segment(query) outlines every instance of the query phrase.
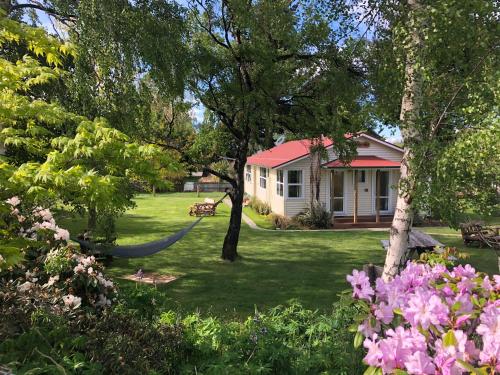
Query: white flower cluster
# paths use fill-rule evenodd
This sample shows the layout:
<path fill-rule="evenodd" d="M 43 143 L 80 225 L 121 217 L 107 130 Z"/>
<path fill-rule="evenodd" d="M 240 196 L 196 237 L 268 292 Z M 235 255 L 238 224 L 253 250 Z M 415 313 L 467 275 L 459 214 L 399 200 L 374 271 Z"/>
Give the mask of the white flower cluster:
<path fill-rule="evenodd" d="M 43 288 L 46 288 L 52 286 L 58 281 L 59 281 L 59 275 L 55 275 L 57 276 L 53 276 L 49 277 L 49 278 L 48 282 L 43 285 Z"/>
<path fill-rule="evenodd" d="M 80 307 L 82 300 L 80 297 L 75 296 L 71 294 L 70 294 L 62 297 L 65 306 L 74 309 Z"/>
<path fill-rule="evenodd" d="M 70 236 L 69 232 L 66 230 L 57 226 L 50 210 L 40 207 L 36 207 L 32 212 L 33 217 L 37 220 L 41 219 L 43 222 L 35 221 L 31 228 L 26 229 L 22 228 L 20 234 L 24 237 L 33 240 L 37 240 L 37 231 L 40 230 L 47 229 L 54 232 L 54 239 L 59 241 L 68 241 Z M 19 223 L 22 223 L 26 221 L 26 217 L 20 214 L 18 206 L 20 205 L 21 201 L 17 196 L 15 196 L 6 200 L 7 204 L 11 205 L 11 214 L 16 217 Z"/>

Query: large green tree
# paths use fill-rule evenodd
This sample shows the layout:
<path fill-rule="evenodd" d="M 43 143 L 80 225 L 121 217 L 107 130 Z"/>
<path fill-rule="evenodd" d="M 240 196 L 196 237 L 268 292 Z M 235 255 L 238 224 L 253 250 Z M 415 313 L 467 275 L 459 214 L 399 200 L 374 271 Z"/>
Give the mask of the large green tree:
<path fill-rule="evenodd" d="M 113 219 L 116 215 L 132 205 L 132 179 L 139 178 L 159 185 L 158 174 L 154 167 L 156 161 L 161 161 L 162 165 L 172 168 L 177 166 L 175 158 L 152 145 L 135 143 L 127 135 L 111 127 L 105 119 L 97 118 L 93 121 L 68 111 L 57 101 L 47 101 L 30 94 L 38 87 L 52 80 L 60 79 L 68 73 L 61 69 L 64 59 L 75 54 L 75 49 L 69 44 L 62 44 L 40 28 L 30 27 L 10 19 L 0 9 L 0 53 L 4 46 L 14 43 L 23 45 L 28 53 L 15 61 L 9 61 L 1 52 L 0 57 L 0 122 L 3 128 L 0 134 L 0 141 L 4 141 L 7 147 L 14 145 L 39 156 L 36 160 L 31 160 L 15 168 L 2 163 L 2 170 L 6 172 L 9 184 L 6 188 L 13 193 L 18 192 L 35 200 L 60 199 L 76 208 L 84 208 L 89 216 L 89 229 L 94 229 L 99 218 Z"/>
<path fill-rule="evenodd" d="M 244 169 L 249 152 L 253 149 L 272 146 L 273 135 L 278 132 L 302 132 L 308 125 L 313 135 L 328 134 L 338 141 L 335 146 L 342 149 L 345 132 L 357 129 L 354 117 L 360 75 L 338 48 L 328 19 L 321 13 L 320 2 L 276 1 L 263 0 L 257 1 L 230 0 L 212 1 L 198 0 L 191 2 L 189 17 L 191 31 L 190 56 L 192 67 L 188 81 L 189 89 L 193 94 L 215 118 L 210 129 L 206 127 L 204 136 L 215 141 L 216 148 L 227 152 L 214 157 L 230 157 L 233 161 L 234 173 L 232 177 L 210 168 L 208 162 L 217 160 L 205 160 L 205 170 L 229 182 L 232 186 L 230 197 L 232 205 L 229 227 L 223 243 L 222 258 L 233 262 L 237 256 L 237 246 L 239 238 L 244 190 Z M 352 89 L 346 96 L 340 87 L 347 86 Z M 217 142 L 216 134 L 222 136 L 226 143 Z M 338 88 L 331 85 L 335 82 L 341 82 Z"/>
<path fill-rule="evenodd" d="M 407 258 L 408 239 L 415 211 L 422 208 L 439 213 L 446 218 L 456 220 L 460 206 L 460 197 L 464 194 L 471 198 L 469 186 L 474 183 L 481 184 L 475 189 L 487 191 L 489 197 L 497 186 L 488 170 L 491 164 L 475 165 L 475 174 L 469 171 L 471 179 L 467 182 L 457 176 L 461 168 L 443 170 L 439 165 L 461 163 L 467 165 L 458 154 L 451 151 L 456 147 L 463 147 L 465 138 L 486 139 L 479 135 L 490 126 L 498 126 L 491 120 L 498 116 L 498 2 L 486 0 L 463 1 L 457 0 L 430 1 L 426 0 L 408 0 L 400 2 L 382 1 L 369 3 L 367 14 L 372 14 L 370 27 L 375 28 L 374 39 L 368 43 L 366 63 L 373 95 L 373 112 L 377 118 L 388 124 L 399 126 L 403 138 L 404 154 L 402 163 L 396 211 L 390 233 L 390 242 L 383 277 L 392 278 L 404 264 Z M 480 164 L 481 160 L 498 160 L 492 148 L 487 146 L 488 142 L 474 142 L 469 154 Z M 453 190 L 462 192 L 451 199 L 449 192 Z M 489 136 L 498 138 L 498 132 L 488 132 Z M 460 183 L 450 189 L 447 184 Z M 478 204 L 475 208 L 484 208 L 485 204 Z M 473 177 L 477 173 L 485 178 Z M 494 139 L 497 145 L 500 140 Z"/>

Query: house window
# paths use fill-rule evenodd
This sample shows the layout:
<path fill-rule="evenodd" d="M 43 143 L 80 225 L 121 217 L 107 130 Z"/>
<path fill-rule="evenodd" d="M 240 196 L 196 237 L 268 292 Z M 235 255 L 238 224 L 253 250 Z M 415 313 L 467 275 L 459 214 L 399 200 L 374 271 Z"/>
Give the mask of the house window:
<path fill-rule="evenodd" d="M 260 167 L 260 175 L 259 184 L 261 188 L 266 189 L 267 185 L 267 169 L 262 167 Z"/>
<path fill-rule="evenodd" d="M 252 178 L 251 177 L 252 174 L 251 165 L 247 165 L 246 168 L 245 178 L 247 182 L 251 182 Z"/>
<path fill-rule="evenodd" d="M 364 170 L 358 170 L 357 172 L 358 178 L 358 183 L 365 183 L 366 181 L 366 171 Z"/>
<path fill-rule="evenodd" d="M 289 198 L 301 198 L 302 196 L 303 184 L 302 171 L 300 170 L 289 170 L 288 173 L 287 187 L 288 195 Z"/>
<path fill-rule="evenodd" d="M 284 194 L 284 175 L 283 170 L 277 170 L 277 187 L 276 185 L 277 190 L 276 191 L 278 196 L 283 196 Z"/>

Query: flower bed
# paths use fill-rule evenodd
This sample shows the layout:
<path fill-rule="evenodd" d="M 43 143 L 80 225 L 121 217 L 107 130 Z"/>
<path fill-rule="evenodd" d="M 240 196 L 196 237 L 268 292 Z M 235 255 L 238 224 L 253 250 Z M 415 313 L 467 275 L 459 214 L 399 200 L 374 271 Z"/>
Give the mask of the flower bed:
<path fill-rule="evenodd" d="M 359 300 L 365 311 L 356 329 L 355 346 L 364 346 L 367 351 L 364 361 L 369 367 L 366 374 L 406 374 L 436 374 L 451 375 L 469 373 L 492 375 L 500 371 L 500 276 L 496 275 L 492 278 L 487 275 L 477 272 L 469 265 L 464 266 L 460 265 L 449 270 L 443 265 L 432 265 L 409 262 L 406 268 L 392 280 L 387 282 L 379 278 L 373 288 L 366 274 L 355 270 L 347 278 L 353 288 L 353 297 Z"/>

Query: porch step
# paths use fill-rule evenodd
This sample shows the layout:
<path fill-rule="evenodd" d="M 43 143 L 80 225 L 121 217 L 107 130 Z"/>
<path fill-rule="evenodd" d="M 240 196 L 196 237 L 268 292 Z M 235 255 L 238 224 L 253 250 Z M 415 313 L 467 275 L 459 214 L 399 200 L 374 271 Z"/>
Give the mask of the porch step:
<path fill-rule="evenodd" d="M 374 222 L 361 222 L 355 223 L 349 222 L 351 223 L 345 222 L 335 222 L 333 226 L 334 229 L 340 229 L 361 228 L 390 228 L 392 221 L 387 221 L 385 222 L 376 223 Z"/>
<path fill-rule="evenodd" d="M 334 217 L 334 222 L 337 223 L 347 223 L 352 224 L 354 220 L 353 216 L 338 216 Z M 358 216 L 358 223 L 375 223 L 377 217 L 373 216 Z M 380 221 L 384 223 L 388 222 L 392 222 L 393 216 L 391 215 L 383 215 L 385 216 L 380 216 Z"/>

